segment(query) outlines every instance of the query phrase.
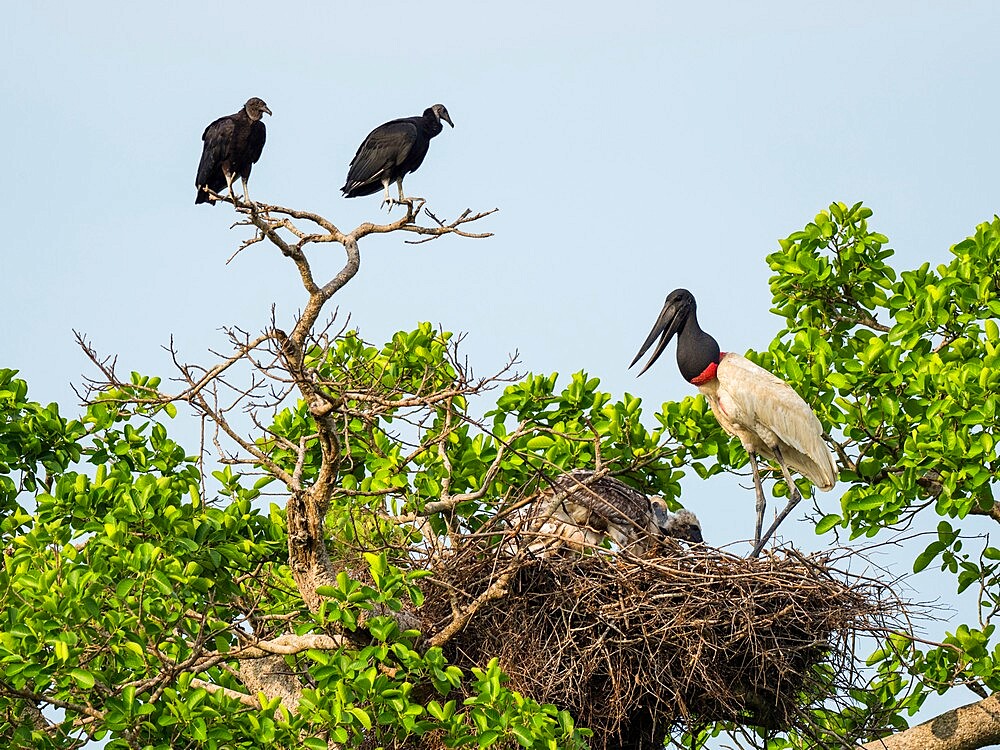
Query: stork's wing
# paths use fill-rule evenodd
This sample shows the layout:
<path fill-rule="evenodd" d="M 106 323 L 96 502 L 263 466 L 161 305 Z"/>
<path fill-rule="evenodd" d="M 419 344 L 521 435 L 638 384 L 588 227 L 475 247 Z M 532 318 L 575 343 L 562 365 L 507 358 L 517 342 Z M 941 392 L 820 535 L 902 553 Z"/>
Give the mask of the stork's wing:
<path fill-rule="evenodd" d="M 345 185 L 345 189 L 350 190 L 353 186 L 363 184 L 381 178 L 381 173 L 387 166 L 400 163 L 405 160 L 418 136 L 418 126 L 409 119 L 393 120 L 378 127 L 369 134 L 359 148 L 351 163 Z"/>
<path fill-rule="evenodd" d="M 543 539 L 529 545 L 528 550 L 534 552 L 542 547 L 549 548 L 552 538 L 562 539 L 565 544 L 576 548 L 599 547 L 607 536 L 620 547 L 638 551 L 653 527 L 649 502 L 645 495 L 614 478 L 606 477 L 594 480 L 592 471 L 576 470 L 560 476 L 533 497 L 529 504 L 515 511 L 509 519 L 513 527 Z M 553 503 L 556 496 L 562 496 L 558 502 Z"/>
<path fill-rule="evenodd" d="M 608 527 L 616 525 L 635 534 L 648 528 L 650 523 L 649 502 L 645 495 L 613 477 L 604 477 L 587 483 L 594 472 L 583 470 L 577 470 L 556 479 L 555 490 L 568 492 L 566 502 L 582 506 L 604 518 Z"/>
<path fill-rule="evenodd" d="M 216 189 L 213 185 L 213 178 L 217 183 L 217 175 L 223 162 L 229 155 L 235 128 L 235 124 L 229 115 L 216 120 L 206 127 L 202 137 L 204 144 L 196 179 L 196 186 L 209 185 Z"/>
<path fill-rule="evenodd" d="M 729 419 L 758 435 L 770 432 L 778 439 L 785 462 L 808 478 L 821 489 L 830 490 L 836 482 L 837 473 L 831 452 L 822 436 L 822 425 L 810 407 L 788 383 L 738 354 L 728 353 L 722 359 L 717 371 L 719 383 L 719 402 Z"/>

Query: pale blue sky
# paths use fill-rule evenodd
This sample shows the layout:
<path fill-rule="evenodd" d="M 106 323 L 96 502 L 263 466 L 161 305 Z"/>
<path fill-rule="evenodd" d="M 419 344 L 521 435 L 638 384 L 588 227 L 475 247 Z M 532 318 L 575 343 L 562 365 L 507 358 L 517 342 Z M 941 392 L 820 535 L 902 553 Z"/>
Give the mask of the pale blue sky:
<path fill-rule="evenodd" d="M 405 3 L 393 1 L 311 7 L 298 3 L 18 3 L 8 8 L 0 39 L 1 204 L 5 209 L 0 365 L 21 369 L 35 399 L 75 412 L 71 384 L 90 372 L 70 329 L 85 331 L 102 353 L 117 353 L 123 369 L 170 376 L 169 361 L 161 348 L 172 335 L 189 361 L 222 344 L 220 326 L 264 327 L 275 303 L 279 322 L 288 321 L 304 299 L 291 263 L 261 243 L 224 265 L 242 237 L 227 206 L 194 206 L 193 180 L 205 124 L 258 95 L 269 104 L 268 143 L 251 179 L 251 195 L 262 200 L 314 210 L 346 228 L 380 216 L 377 197 L 343 200 L 338 191 L 358 143 L 375 124 L 444 102 L 457 125 L 433 141 L 427 161 L 405 186 L 444 218 L 472 209 L 501 208 L 481 226 L 497 234 L 486 241 L 443 240 L 414 248 L 397 237 L 373 237 L 362 243 L 362 272 L 337 299 L 367 339 L 378 342 L 425 319 L 468 334 L 466 352 L 478 373 L 492 372 L 517 348 L 525 371 L 590 371 L 615 395 L 627 390 L 645 397 L 647 415 L 663 400 L 691 393 L 668 358 L 638 382 L 626 368 L 670 290 L 684 285 L 698 296 L 700 321 L 728 351 L 765 347 L 781 323 L 771 315 L 764 256 L 833 200 L 864 201 L 876 212 L 872 224 L 890 237 L 898 268 L 948 261 L 947 250 L 1000 206 L 996 150 L 999 5 L 992 2 L 845 2 Z M 728 542 L 751 534 L 753 496 L 730 483 L 691 480 L 684 500 L 701 516 L 709 541 Z M 820 545 L 807 526 L 788 521 L 782 534 L 812 548 Z M 316 264 L 335 272 L 343 257 L 331 246 L 332 258 Z M 194 423 L 178 419 L 177 432 L 194 437 Z M 836 508 L 837 491 L 820 497 L 824 507 Z"/>

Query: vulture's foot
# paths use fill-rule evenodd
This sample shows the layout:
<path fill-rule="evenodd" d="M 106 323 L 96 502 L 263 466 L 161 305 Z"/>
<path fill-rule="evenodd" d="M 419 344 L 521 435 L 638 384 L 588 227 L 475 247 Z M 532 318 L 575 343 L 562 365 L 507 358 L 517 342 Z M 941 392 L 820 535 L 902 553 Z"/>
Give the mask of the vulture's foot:
<path fill-rule="evenodd" d="M 412 206 L 412 200 L 408 198 L 401 199 L 391 198 L 385 198 L 382 203 L 382 207 L 388 206 L 387 210 L 391 213 L 393 207 L 397 205 L 406 206 L 409 210 Z"/>
<path fill-rule="evenodd" d="M 409 197 L 403 198 L 393 201 L 395 203 L 406 207 L 407 215 L 410 219 L 414 218 L 425 202 L 424 198 L 414 197 Z"/>

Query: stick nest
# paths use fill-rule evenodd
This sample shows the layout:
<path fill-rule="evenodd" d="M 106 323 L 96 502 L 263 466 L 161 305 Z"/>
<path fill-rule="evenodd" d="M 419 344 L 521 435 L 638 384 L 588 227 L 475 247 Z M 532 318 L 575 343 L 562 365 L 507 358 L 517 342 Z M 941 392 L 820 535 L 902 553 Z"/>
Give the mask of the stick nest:
<path fill-rule="evenodd" d="M 759 559 L 746 559 L 704 547 L 659 546 L 647 558 L 606 554 L 582 554 L 566 549 L 543 559 L 503 555 L 483 542 L 434 561 L 435 576 L 421 612 L 430 632 L 439 632 L 471 603 L 476 612 L 443 646 L 453 664 L 482 665 L 495 655 L 511 679 L 511 686 L 536 700 L 570 710 L 579 724 L 593 729 L 592 747 L 662 748 L 668 732 L 719 722 L 781 730 L 791 728 L 807 708 L 840 696 L 864 683 L 852 646 L 856 635 L 869 634 L 899 616 L 899 603 L 884 584 L 835 570 L 821 557 L 805 557 L 791 551 Z"/>

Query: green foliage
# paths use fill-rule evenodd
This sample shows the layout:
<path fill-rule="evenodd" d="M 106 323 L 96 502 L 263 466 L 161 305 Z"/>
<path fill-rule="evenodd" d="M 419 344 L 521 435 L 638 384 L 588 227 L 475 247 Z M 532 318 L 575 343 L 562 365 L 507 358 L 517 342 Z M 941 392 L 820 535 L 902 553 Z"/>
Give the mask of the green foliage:
<path fill-rule="evenodd" d="M 209 493 L 196 459 L 170 438 L 166 424 L 176 409 L 158 398 L 159 380 L 137 374 L 71 421 L 27 398 L 27 386 L 9 370 L 0 370 L 0 550 L 0 735 L 14 747 L 68 748 L 82 731 L 114 748 L 320 747 L 394 742 L 433 732 L 448 747 L 584 748 L 588 733 L 557 707 L 539 704 L 509 688 L 496 660 L 465 672 L 388 615 L 424 601 L 414 550 L 430 537 L 480 531 L 501 505 L 525 497 L 564 470 L 600 466 L 677 507 L 687 466 L 702 478 L 742 468 L 748 459 L 738 441 L 722 431 L 701 396 L 665 403 L 647 427 L 638 397 L 602 392 L 597 377 L 534 374 L 509 382 L 483 412 L 477 395 L 490 384 L 474 382 L 458 356 L 453 335 L 423 324 L 378 348 L 351 332 L 304 356 L 315 388 L 328 397 L 339 443 L 336 486 L 329 499 L 329 551 L 347 570 L 317 592 L 325 600 L 316 613 L 305 608 L 288 565 L 284 508 L 265 505 L 263 491 L 276 478 L 221 466 L 210 474 L 219 491 Z M 876 715 L 883 731 L 900 729 L 930 693 L 969 683 L 991 692 L 1000 689 L 1000 650 L 993 623 L 1000 601 L 1000 549 L 962 532 L 969 515 L 998 514 L 991 490 L 1000 470 L 996 441 L 1000 374 L 1000 218 L 953 247 L 950 263 L 897 272 L 887 238 L 869 228 L 870 209 L 835 203 L 769 255 L 774 311 L 785 323 L 767 350 L 749 356 L 792 384 L 814 408 L 842 454 L 841 507 L 818 522 L 819 534 L 872 538 L 933 511 L 936 529 L 912 564 L 915 575 L 933 566 L 955 577 L 956 594 L 976 595 L 981 615 L 975 624 L 957 624 L 936 646 L 889 635 L 870 658 L 873 682 L 841 708 L 817 711 L 809 737 L 792 734 L 771 741 L 775 749 L 864 732 Z M 244 696 L 236 658 L 251 627 L 259 637 L 339 634 L 344 646 L 277 656 L 305 686 L 296 712 L 265 696 Z M 303 400 L 280 410 L 255 445 L 306 491 L 318 479 L 322 458 L 314 413 Z M 36 701 L 61 707 L 59 733 L 43 733 L 22 717 Z M 397 523 L 397 516 L 427 519 L 423 527 Z M 696 745 L 721 730 L 706 728 Z"/>
<path fill-rule="evenodd" d="M 52 415 L 38 435 L 47 441 L 27 455 L 48 471 L 47 491 L 35 493 L 33 515 L 20 510 L 19 524 L 4 524 L 4 562 L 0 575 L 0 653 L 4 691 L 48 697 L 75 706 L 99 705 L 103 716 L 94 737 L 149 730 L 168 748 L 184 734 L 178 726 L 193 697 L 170 689 L 152 700 L 157 675 L 168 674 L 193 656 L 193 644 L 206 637 L 220 653 L 236 646 L 232 623 L 246 616 L 238 602 L 249 595 L 288 608 L 289 595 L 259 586 L 272 563 L 281 561 L 286 546 L 280 528 L 251 508 L 254 491 L 243 492 L 223 507 L 208 507 L 200 501 L 200 478 L 194 462 L 168 438 L 164 425 L 133 419 L 122 409 L 101 403 L 90 408 L 81 422 L 66 422 L 26 400 L 26 388 L 20 387 L 6 419 L 8 435 L 20 435 L 33 428 L 40 413 Z M 9 725 L 0 727 L 0 734 L 13 736 L 24 747 L 62 746 L 54 740 Z M 231 731 L 209 730 L 205 719 L 198 719 L 196 733 L 231 738 Z M 3 713 L 23 714 L 16 699 L 0 698 Z M 63 730 L 69 735 L 78 712 L 68 711 Z M 19 467 L 26 477 L 38 470 L 23 458 Z M 127 746 L 123 740 L 110 743 L 108 747 Z M 86 467 L 72 465 L 75 459 L 85 460 Z M 216 710 L 216 722 L 226 715 Z"/>
<path fill-rule="evenodd" d="M 776 312 L 786 318 L 786 326 L 769 350 L 774 367 L 798 385 L 828 425 L 844 436 L 857 455 L 841 478 L 852 484 L 842 497 L 843 512 L 837 522 L 854 535 L 874 536 L 883 528 L 906 521 L 929 497 L 939 515 L 961 519 L 976 509 L 989 510 L 993 502 L 991 486 L 999 467 L 995 448 L 998 396 L 998 337 L 995 316 L 1000 313 L 1000 219 L 978 227 L 976 235 L 952 247 L 953 261 L 932 270 L 928 264 L 898 275 L 885 262 L 891 255 L 885 236 L 868 229 L 869 208 L 836 204 L 804 229 L 781 242 L 781 250 L 767 258 L 776 275 L 772 280 Z M 951 549 L 958 543 L 957 535 L 939 541 Z"/>
<path fill-rule="evenodd" d="M 69 422 L 27 400 L 27 387 L 10 374 L 3 424 L 10 452 L 6 467 L 20 476 L 11 501 L 31 494 L 33 507 L 9 513 L 1 542 L 6 549 L 0 580 L 0 734 L 15 747 L 68 747 L 79 732 L 76 721 L 90 716 L 89 735 L 113 748 L 146 747 L 326 747 L 328 741 L 352 745 L 378 737 L 387 742 L 433 731 L 449 746 L 582 747 L 582 731 L 563 710 L 540 705 L 507 688 L 496 662 L 469 675 L 446 661 L 440 649 L 416 650 L 417 631 L 400 631 L 394 617 L 372 614 L 422 604 L 421 571 L 405 568 L 386 550 L 361 554 L 369 584 L 341 572 L 333 585 L 317 591 L 326 599 L 316 615 L 305 610 L 288 569 L 283 511 L 273 506 L 265 515 L 258 507 L 269 476 L 252 483 L 228 466 L 212 473 L 222 494 L 211 502 L 205 497 L 197 462 L 170 439 L 165 425 L 153 419 L 163 408 L 124 406 L 127 397 L 149 400 L 158 381 L 133 375 L 134 392 L 113 391 L 89 408 L 80 422 Z M 313 650 L 286 657 L 287 669 L 308 671 L 309 681 L 294 715 L 262 695 L 259 708 L 249 708 L 234 697 L 246 690 L 234 672 L 242 634 L 254 622 L 259 637 L 268 637 L 267 618 L 275 618 L 274 633 L 365 633 L 357 642 L 335 651 Z M 400 368 L 348 336 L 341 366 L 356 371 L 358 356 L 369 358 L 395 386 L 441 388 L 454 380 L 439 343 L 448 339 L 426 326 L 411 335 L 400 334 L 388 347 L 407 345 L 412 368 Z M 375 421 L 353 425 L 349 444 L 366 492 L 406 486 L 414 471 L 378 460 L 400 452 L 385 428 L 399 412 L 391 407 Z M 66 716 L 54 737 L 24 721 L 26 702 L 62 705 Z M 345 546 L 357 540 L 357 528 L 333 514 L 331 527 Z M 359 490 L 337 498 L 355 511 L 379 505 Z M 298 411 L 280 413 L 278 423 L 291 435 Z M 453 444 L 476 461 L 466 429 Z M 444 464 L 421 459 L 430 472 Z M 460 687 L 468 700 L 449 698 Z M 368 515 L 371 529 L 386 526 Z M 391 449 L 381 453 L 364 449 L 380 445 Z M 206 683 L 234 691 L 207 691 Z M 46 471 L 45 485 L 30 480 Z"/>
<path fill-rule="evenodd" d="M 24 523 L 24 509 L 17 505 L 17 495 L 22 491 L 33 493 L 40 482 L 46 484 L 50 475 L 59 473 L 81 457 L 77 441 L 83 434 L 83 426 L 76 422 L 68 422 L 59 415 L 58 407 L 55 403 L 45 407 L 27 400 L 27 383 L 15 377 L 18 372 L 8 369 L 0 369 L 0 512 L 4 517 L 4 532 L 11 533 L 16 528 L 13 524 Z"/>
<path fill-rule="evenodd" d="M 560 389 L 557 375 L 530 375 L 504 389 L 494 408 L 481 417 L 473 413 L 461 373 L 449 345 L 453 335 L 425 323 L 410 333 L 399 332 L 382 349 L 364 344 L 354 332 L 339 339 L 325 352 L 313 351 L 309 360 L 319 382 L 342 400 L 342 411 L 337 415 L 342 455 L 339 487 L 331 498 L 334 537 L 347 545 L 405 545 L 407 537 L 398 525 L 379 516 L 385 506 L 395 513 L 427 515 L 436 534 L 445 533 L 449 523 L 474 532 L 496 512 L 496 497 L 525 497 L 548 478 L 575 467 L 593 468 L 598 456 L 613 472 L 677 505 L 685 450 L 679 443 L 667 444 L 663 428 L 651 432 L 641 422 L 640 400 L 628 394 L 618 401 L 599 389 L 599 380 L 579 371 Z M 276 415 L 274 433 L 283 441 L 263 441 L 269 456 L 291 473 L 298 455 L 288 447 L 317 434 L 307 403 L 302 401 Z M 315 478 L 321 460 L 318 442 L 314 437 L 301 473 L 306 483 Z M 445 511 L 426 511 L 445 496 L 465 494 L 471 499 Z"/>
<path fill-rule="evenodd" d="M 1000 313 L 1000 218 L 978 226 L 974 235 L 951 248 L 952 261 L 932 268 L 930 263 L 899 273 L 889 265 L 888 239 L 868 226 L 872 211 L 864 206 L 836 204 L 781 242 L 779 250 L 768 257 L 775 313 L 785 318 L 785 326 L 759 361 L 797 386 L 839 443 L 849 464 L 841 474 L 841 512 L 828 514 L 817 526 L 818 534 L 847 529 L 851 537 L 876 537 L 887 529 L 906 527 L 925 507 L 940 516 L 935 537 L 913 561 L 915 574 L 933 565 L 955 576 L 957 592 L 977 592 L 982 627 L 960 626 L 929 651 L 899 638 L 872 659 L 880 674 L 874 695 L 880 704 L 910 715 L 920 707 L 927 690 L 938 692 L 969 682 L 996 691 L 1000 652 L 991 622 L 998 609 L 998 550 L 980 540 L 970 552 L 970 540 L 956 524 L 971 515 L 994 512 L 993 486 L 1000 471 L 996 442 L 998 427 L 1000 340 L 996 319 Z M 916 691 L 906 690 L 906 673 L 918 679 Z"/>

